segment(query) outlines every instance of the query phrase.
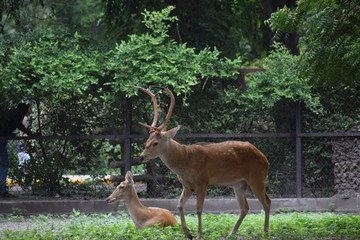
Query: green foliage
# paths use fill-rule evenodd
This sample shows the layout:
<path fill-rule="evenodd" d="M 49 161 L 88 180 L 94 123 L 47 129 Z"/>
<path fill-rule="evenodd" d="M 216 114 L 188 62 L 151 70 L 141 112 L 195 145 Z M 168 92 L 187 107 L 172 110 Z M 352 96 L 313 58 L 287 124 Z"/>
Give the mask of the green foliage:
<path fill-rule="evenodd" d="M 30 31 L 40 26 L 46 28 L 51 28 L 57 25 L 61 25 L 69 27 L 74 27 L 80 31 L 84 30 L 101 37 L 103 25 L 101 20 L 103 13 L 101 10 L 101 0 L 82 0 L 70 2 L 56 1 L 32 0 L 31 1 L 21 0 L 14 1 L 10 0 L 0 0 L 1 9 L 0 28 L 0 39 L 5 38 L 9 35 Z"/>
<path fill-rule="evenodd" d="M 281 9 L 280 9 L 272 14 L 270 19 L 269 19 L 264 22 L 269 25 L 272 30 L 276 30 L 275 34 L 275 38 L 278 39 L 284 34 L 295 33 L 298 29 L 297 30 L 297 25 L 300 19 L 300 14 L 299 14 L 291 9 L 287 8 L 287 6 L 285 6 Z"/>
<path fill-rule="evenodd" d="M 304 193 L 305 197 L 308 194 L 315 197 L 333 196 L 335 194 L 334 185 L 334 172 L 329 170 L 335 169 L 332 160 L 332 147 L 330 143 L 332 139 L 326 138 L 309 138 L 305 140 L 303 151 L 304 165 L 303 175 L 304 177 Z M 311 192 L 310 194 L 305 192 L 307 190 Z"/>
<path fill-rule="evenodd" d="M 22 40 L 8 45 L 6 51 L 8 53 L 7 57 L 3 63 L 1 76 L 2 86 L 1 91 L 6 92 L 5 96 L 11 99 L 17 99 L 25 96 L 34 101 L 44 103 L 47 107 L 50 104 L 57 104 L 60 100 L 69 99 L 75 95 L 82 95 L 99 81 L 93 73 L 102 74 L 99 60 L 103 58 L 99 52 L 90 45 L 90 39 L 77 33 L 72 33 L 65 29 L 60 28 L 45 30 L 39 29 L 23 36 L 18 36 Z"/>
<path fill-rule="evenodd" d="M 203 78 L 213 77 L 234 78 L 237 73 L 236 68 L 240 63 L 240 58 L 233 60 L 221 58 L 218 50 L 205 49 L 198 52 L 184 44 L 179 44 L 168 38 L 169 23 L 177 19 L 169 16 L 174 7 L 169 7 L 159 12 L 144 11 L 144 23 L 150 31 L 139 35 L 131 35 L 127 41 L 123 41 L 114 46 L 109 43 L 97 41 L 90 36 L 61 27 L 45 29 L 40 28 L 26 34 L 22 34 L 1 43 L 0 77 L 1 83 L 0 93 L 3 97 L 0 110 L 5 110 L 7 106 L 15 105 L 21 101 L 30 101 L 34 103 L 36 121 L 32 122 L 43 135 L 84 135 L 91 134 L 95 126 L 123 126 L 124 99 L 139 93 L 131 85 L 147 87 L 152 84 L 162 86 L 168 86 L 178 95 L 183 94 L 186 103 L 186 95 L 190 94 L 193 86 L 198 85 Z M 59 140 L 57 141 L 39 141 L 30 146 L 28 151 L 32 153 L 31 172 L 28 178 L 17 174 L 16 179 L 20 182 L 32 185 L 34 190 L 41 189 L 48 195 L 59 194 L 62 190 L 61 179 L 64 172 L 75 169 L 80 173 L 98 172 L 104 161 L 100 159 L 110 150 L 103 148 L 104 141 L 79 141 Z M 144 102 L 134 102 L 134 109 L 138 110 L 133 119 L 140 119 L 145 115 Z M 147 100 L 145 105 L 151 106 Z"/>
<path fill-rule="evenodd" d="M 4 230 L 0 233 L 2 239 L 101 239 L 184 239 L 184 235 L 180 223 L 174 227 L 166 227 L 165 229 L 149 228 L 136 230 L 132 222 L 127 214 L 121 213 L 115 216 L 111 214 L 96 214 L 86 215 L 75 210 L 69 217 L 63 216 L 40 215 L 29 220 L 31 223 L 29 229 L 16 231 Z M 267 235 L 263 235 L 263 222 L 264 214 L 249 214 L 245 219 L 240 228 L 238 233 L 228 237 L 227 239 L 295 239 L 357 239 L 360 233 L 358 227 L 360 223 L 359 215 L 351 214 L 317 213 L 283 213 L 271 216 L 270 223 L 270 230 Z M 239 216 L 232 214 L 203 214 L 203 239 L 220 239 L 227 236 Z M 186 219 L 189 227 L 193 233 L 197 227 L 197 219 L 196 215 L 187 215 Z"/>
<path fill-rule="evenodd" d="M 344 131 L 359 123 L 359 113 L 355 104 L 350 112 L 345 112 L 349 103 L 358 103 L 359 86 L 354 80 L 358 79 L 358 40 L 358 10 L 350 0 L 345 7 L 344 2 L 324 1 L 322 6 L 316 1 L 300 1 L 298 10 L 280 9 L 268 22 L 274 30 L 284 33 L 299 32 L 302 56 L 292 56 L 281 45 L 275 45 L 275 49 L 264 62 L 267 71 L 254 74 L 248 80 L 248 92 L 245 98 L 235 69 L 240 63 L 240 57 L 233 60 L 219 57 L 225 53 L 208 47 L 194 49 L 188 46 L 211 46 L 217 41 L 231 50 L 231 55 L 239 52 L 259 55 L 263 48 L 259 46 L 255 54 L 253 50 L 264 32 L 257 31 L 260 8 L 259 2 L 249 1 L 218 2 L 210 1 L 200 1 L 198 6 L 205 10 L 196 13 L 205 32 L 196 32 L 203 40 L 216 34 L 217 40 L 182 43 L 174 41 L 180 37 L 175 31 L 178 25 L 180 32 L 184 28 L 183 19 L 189 17 L 178 8 L 169 7 L 159 11 L 144 11 L 142 25 L 139 16 L 125 7 L 130 5 L 139 12 L 148 3 L 133 5 L 124 1 L 107 1 L 122 7 L 124 11 L 113 11 L 120 18 L 129 22 L 133 21 L 148 29 L 144 32 L 137 26 L 126 26 L 133 29 L 129 38 L 117 43 L 115 47 L 110 43 L 97 41 L 98 38 L 74 31 L 68 28 L 49 27 L 20 34 L 13 38 L 4 35 L 0 45 L 0 111 L 15 105 L 20 101 L 33 101 L 35 108 L 34 130 L 39 128 L 43 135 L 90 135 L 95 126 L 124 126 L 123 115 L 127 98 L 139 94 L 132 102 L 134 129 L 138 131 L 136 121 L 151 122 L 152 106 L 148 98 L 129 86 L 134 85 L 145 87 L 152 85 L 169 86 L 176 94 L 176 105 L 170 125 L 184 125 L 181 133 L 204 133 L 275 132 L 283 122 L 277 121 L 276 114 L 293 113 L 276 108 L 279 102 L 304 102 L 306 107 L 314 112 L 306 113 L 305 131 Z M 63 192 L 62 172 L 70 170 L 88 174 L 102 174 L 107 165 L 107 157 L 118 161 L 120 149 L 115 150 L 103 141 L 89 141 L 47 140 L 34 143 L 29 149 L 33 154 L 29 164 L 32 171 L 26 176 L 16 169 L 11 173 L 26 186 L 32 185 L 35 179 L 41 179 L 33 186 L 54 193 Z M 274 166 L 269 175 L 270 191 L 278 193 L 293 186 L 294 179 L 287 174 L 294 169 L 293 147 L 284 147 L 284 142 L 272 139 L 263 141 L 251 139 L 267 155 Z M 330 161 L 329 147 L 311 146 L 305 151 L 310 163 L 305 172 L 317 173 L 316 178 L 311 177 L 307 183 L 313 186 L 318 180 L 332 179 L 331 175 L 323 175 L 326 170 L 311 156 L 319 155 L 325 161 Z M 318 89 L 322 81 L 331 83 L 334 79 L 341 83 Z M 167 109 L 168 98 L 161 96 L 161 109 Z M 170 194 L 178 196 L 178 188 L 168 190 Z M 135 146 L 134 156 L 143 148 Z M 234 45 L 241 44 L 241 50 L 235 50 Z M 170 180 L 178 183 L 173 174 Z M 235 38 L 237 43 L 228 43 Z"/>
<path fill-rule="evenodd" d="M 153 12 L 145 10 L 143 14 L 142 14 L 144 18 L 142 22 L 146 27 L 150 29 L 152 33 L 156 36 L 158 35 L 163 38 L 168 37 L 167 33 L 170 26 L 166 21 L 173 22 L 179 19 L 175 16 L 169 16 L 170 14 L 175 8 L 174 6 L 170 6 L 166 8 L 165 7 L 162 11 L 156 12 L 158 11 L 153 11 Z"/>
<path fill-rule="evenodd" d="M 214 1 L 210 0 L 177 2 L 165 1 L 147 1 L 135 2 L 120 0 L 102 0 L 103 4 L 104 14 L 103 20 L 106 25 L 108 35 L 117 40 L 122 39 L 131 34 L 138 34 L 146 31 L 141 23 L 143 10 L 156 11 L 173 5 L 177 8 L 171 14 L 179 19 L 176 25 L 171 25 L 168 33 L 171 37 L 181 43 L 186 43 L 198 51 L 207 47 L 213 46 L 220 50 L 223 56 L 234 58 L 238 56 L 242 56 L 246 59 L 253 59 L 262 55 L 268 48 L 268 37 L 266 25 L 264 24 L 263 7 L 260 1 Z"/>
<path fill-rule="evenodd" d="M 340 83 L 335 85 L 331 87 L 321 88 L 317 88 L 316 92 L 323 97 L 321 97 L 321 103 L 323 107 L 323 112 L 321 116 L 317 115 L 310 112 L 306 112 L 304 117 L 308 123 L 304 125 L 305 131 L 310 132 L 320 131 L 331 132 L 337 132 L 348 131 L 352 127 L 356 125 L 360 124 L 360 110 L 357 106 L 360 104 L 360 100 L 358 94 L 360 90 L 360 86 L 359 82 L 355 82 L 350 86 L 344 83 Z"/>
<path fill-rule="evenodd" d="M 271 108 L 275 106 L 275 104 L 285 99 L 294 102 L 300 101 L 305 103 L 308 108 L 315 112 L 320 112 L 320 106 L 319 97 L 313 92 L 309 79 L 303 76 L 297 65 L 299 57 L 291 55 L 287 49 L 279 44 L 275 44 L 275 49 L 264 61 L 264 72 L 257 72 L 252 75 L 248 83 L 249 88 L 246 97 L 254 101 L 260 107 L 267 108 Z"/>
<path fill-rule="evenodd" d="M 316 91 L 321 97 L 321 102 L 323 110 L 321 115 L 312 113 L 308 111 L 304 111 L 303 119 L 304 125 L 303 124 L 304 132 L 347 132 L 351 128 L 360 124 L 360 109 L 357 107 L 360 103 L 359 93 L 360 87 L 359 83 L 353 83 L 351 87 L 344 83 L 340 83 L 331 87 L 321 88 L 317 88 Z M 323 192 L 319 192 L 315 189 L 328 189 L 329 192 L 324 194 L 327 196 L 332 195 L 334 191 L 334 175 L 332 158 L 333 154 L 332 144 L 337 141 L 342 141 L 342 138 L 306 138 L 303 142 L 303 156 L 305 160 L 304 169 L 304 182 L 306 187 L 311 187 L 308 189 L 314 189 L 311 196 L 322 196 Z"/>
<path fill-rule="evenodd" d="M 267 22 L 277 37 L 297 32 L 299 39 L 300 56 L 280 56 L 277 61 L 290 71 L 285 75 L 290 76 L 290 82 L 300 84 L 294 84 L 295 88 L 290 91 L 298 95 L 294 95 L 288 98 L 292 101 L 299 100 L 305 103 L 306 108 L 304 118 L 303 132 L 340 132 L 347 131 L 352 127 L 359 124 L 359 112 L 356 106 L 359 102 L 358 97 L 359 85 L 357 80 L 360 76 L 358 65 L 360 57 L 359 44 L 360 35 L 359 28 L 359 9 L 357 1 L 319 1 L 306 0 L 298 2 L 298 7 L 294 9 L 283 8 L 274 13 Z M 334 139 L 313 138 L 305 140 L 303 149 L 304 163 L 304 182 L 306 189 L 310 189 L 312 196 L 333 195 L 334 174 L 332 170 L 333 166 L 331 161 L 332 155 L 331 143 Z M 256 89 L 255 99 L 265 98 L 259 102 L 266 104 L 266 100 L 277 102 L 278 91 L 284 94 L 283 85 L 276 80 L 279 76 L 283 79 L 288 79 L 282 75 L 282 68 L 276 68 L 276 61 L 274 66 L 269 68 L 280 72 L 277 77 L 269 77 L 269 82 L 274 82 L 274 85 L 266 84 L 265 86 L 257 85 L 260 90 Z M 328 193 L 318 192 L 318 188 L 328 189 Z M 298 79 L 305 79 L 303 87 Z M 287 59 L 291 64 L 283 64 Z M 321 106 L 321 111 L 317 111 L 317 106 Z M 301 95 L 306 97 L 296 98 Z M 260 74 L 265 78 L 265 74 Z M 267 83 L 265 79 L 261 81 Z"/>
<path fill-rule="evenodd" d="M 322 1 L 304 0 L 298 2 L 298 7 L 293 10 L 285 8 L 281 9 L 272 15 L 272 16 L 267 22 L 274 32 L 281 33 L 288 33 L 297 32 L 299 35 L 299 47 L 301 50 L 301 56 L 298 63 L 303 76 L 309 78 L 312 84 L 316 86 L 326 86 L 343 82 L 351 85 L 359 79 L 360 75 L 360 71 L 358 67 L 360 60 L 359 42 L 360 36 L 360 18 L 358 2 L 354 0 L 346 1 Z"/>
<path fill-rule="evenodd" d="M 158 24 L 167 20 L 176 20 L 167 16 L 174 7 L 169 7 L 161 12 L 145 12 L 144 14 L 147 27 L 153 32 L 140 35 L 130 35 L 128 41 L 123 41 L 117 45 L 111 53 L 111 57 L 108 66 L 108 70 L 114 72 L 115 82 L 109 82 L 115 92 L 126 92 L 128 97 L 138 93 L 138 91 L 131 88 L 131 85 L 147 86 L 152 84 L 172 87 L 175 93 L 180 94 L 186 94 L 191 92 L 191 87 L 200 83 L 200 79 L 208 77 L 235 77 L 237 73 L 236 68 L 240 63 L 240 58 L 233 60 L 219 58 L 220 52 L 216 50 L 204 49 L 196 54 L 195 49 L 187 47 L 186 44 L 179 44 L 171 39 L 167 39 L 168 24 Z"/>

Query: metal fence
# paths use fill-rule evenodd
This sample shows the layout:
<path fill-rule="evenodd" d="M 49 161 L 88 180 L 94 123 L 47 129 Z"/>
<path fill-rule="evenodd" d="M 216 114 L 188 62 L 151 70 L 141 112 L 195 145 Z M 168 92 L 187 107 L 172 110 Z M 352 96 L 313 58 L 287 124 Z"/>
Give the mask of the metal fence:
<path fill-rule="evenodd" d="M 360 114 L 359 84 L 354 84 L 354 88 L 344 87 L 340 85 L 320 91 L 323 101 L 324 113 L 320 117 L 304 108 L 300 103 L 290 104 L 280 109 L 287 112 L 283 114 L 280 110 L 269 109 L 257 112 L 240 109 L 227 116 L 230 127 L 225 123 L 212 133 L 201 132 L 209 123 L 222 122 L 218 113 L 228 112 L 240 106 L 235 104 L 230 106 L 226 103 L 218 102 L 211 97 L 213 92 L 207 94 L 201 91 L 202 97 L 195 94 L 192 100 L 198 108 L 199 101 L 212 106 L 202 109 L 183 110 L 179 106 L 171 120 L 186 125 L 198 124 L 183 132 L 179 132 L 175 139 L 184 144 L 192 144 L 198 142 L 217 142 L 231 140 L 249 141 L 262 151 L 267 157 L 270 163 L 267 186 L 267 190 L 271 197 L 328 197 L 347 190 L 360 191 Z M 116 126 L 101 130 L 90 136 L 48 136 L 36 137 L 31 140 L 27 138 L 13 137 L 7 139 L 11 165 L 10 177 L 17 182 L 9 185 L 15 185 L 14 190 L 24 189 L 33 194 L 58 194 L 62 196 L 99 197 L 106 197 L 117 183 L 123 180 L 126 171 L 131 170 L 135 175 L 135 182 L 143 184 L 139 195 L 146 197 L 174 198 L 179 196 L 182 189 L 181 185 L 174 174 L 158 159 L 142 165 L 137 159 L 143 148 L 148 135 L 135 133 L 133 129 L 139 119 L 133 120 L 132 109 L 152 109 L 152 104 L 138 99 L 128 99 L 117 109 L 124 112 L 126 116 L 118 116 L 117 122 L 121 122 L 121 131 Z M 233 196 L 232 188 L 213 187 L 208 189 L 208 196 L 213 197 Z M 91 176 L 93 180 L 86 184 L 80 184 L 67 175 Z M 241 72 L 236 86 L 243 86 L 246 69 Z M 286 127 L 282 129 L 271 126 L 275 119 Z M 237 127 L 246 121 L 257 128 Z M 19 152 L 20 144 L 25 144 L 25 149 L 29 155 Z M 213 108 L 214 113 L 205 112 Z M 219 133 L 226 129 L 229 133 Z M 249 69 L 256 72 L 262 69 Z M 215 111 L 221 105 L 221 111 Z M 263 124 L 257 120 L 264 120 Z"/>
<path fill-rule="evenodd" d="M 83 182 L 70 182 L 67 176 L 59 182 L 61 187 L 56 190 L 60 195 L 87 197 L 105 197 L 113 189 L 114 185 L 123 180 L 126 171 L 131 170 L 135 173 L 135 181 L 143 184 L 143 190 L 139 193 L 141 197 L 152 197 L 171 198 L 179 196 L 182 188 L 175 175 L 158 159 L 146 164 L 140 164 L 136 159 L 144 145 L 147 135 L 131 134 L 131 115 L 129 115 L 122 135 L 67 136 L 58 137 L 52 136 L 35 137 L 31 140 L 25 138 L 26 151 L 29 155 L 19 152 L 19 145 L 24 144 L 24 138 L 8 138 L 8 147 L 12 169 L 9 176 L 21 184 L 11 183 L 13 191 L 24 189 L 31 193 L 35 192 L 41 188 L 46 188 L 48 192 L 53 192 L 51 178 L 61 178 L 58 174 L 65 174 L 62 170 L 66 169 L 66 174 L 97 176 L 100 180 L 95 181 L 85 187 Z M 333 196 L 336 192 L 335 181 L 336 183 L 333 156 L 333 149 L 334 143 L 341 142 L 350 138 L 354 141 L 359 141 L 360 132 L 356 131 L 348 132 L 306 132 L 303 126 L 308 114 L 302 111 L 300 104 L 297 104 L 295 113 L 295 131 L 291 133 L 273 133 L 209 134 L 204 133 L 184 134 L 179 133 L 176 138 L 179 142 L 190 144 L 201 141 L 219 142 L 230 139 L 250 142 L 259 148 L 268 158 L 271 166 L 268 177 L 268 192 L 271 197 L 326 197 Z M 208 190 L 208 197 L 216 197 L 233 196 L 232 189 L 227 187 L 213 187 Z M 83 164 L 83 170 L 73 173 L 71 164 L 76 164 L 77 158 L 81 159 L 77 162 Z M 75 151 L 73 160 L 65 162 L 62 156 L 69 155 L 69 151 Z M 41 157 L 43 148 L 47 149 L 48 155 L 55 154 L 47 158 Z M 112 183 L 103 185 L 110 173 Z M 360 178 L 356 172 L 354 178 Z M 113 171 L 109 166 L 116 167 Z M 63 145 L 61 150 L 56 148 Z M 48 183 L 38 184 L 42 181 Z M 59 164 L 64 161 L 63 165 Z"/>

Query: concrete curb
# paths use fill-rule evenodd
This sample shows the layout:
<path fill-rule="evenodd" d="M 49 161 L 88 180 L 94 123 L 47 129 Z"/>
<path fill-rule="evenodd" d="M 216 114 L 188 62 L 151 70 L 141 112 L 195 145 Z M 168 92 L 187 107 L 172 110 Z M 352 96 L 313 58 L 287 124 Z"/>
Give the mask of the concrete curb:
<path fill-rule="evenodd" d="M 124 204 L 115 203 L 111 204 L 106 204 L 105 199 L 95 200 L 28 200 L 17 199 L 15 200 L 0 200 L 0 214 L 10 214 L 14 213 L 33 214 L 69 214 L 74 210 L 85 213 L 105 213 L 116 212 L 119 210 L 125 210 Z M 355 197 L 350 199 L 330 198 L 298 198 L 276 199 L 272 199 L 271 212 L 281 211 L 332 211 L 345 212 L 360 213 L 360 194 Z M 206 199 L 204 206 L 204 213 L 218 213 L 222 212 L 229 213 L 239 213 L 239 209 L 238 204 L 235 199 L 215 198 L 217 199 Z M 161 207 L 177 213 L 177 205 L 178 199 L 140 199 L 145 206 Z M 250 210 L 252 212 L 258 212 L 262 210 L 262 206 L 257 199 L 248 199 Z M 186 202 L 185 209 L 188 212 L 195 212 L 196 206 L 196 199 L 192 198 Z"/>

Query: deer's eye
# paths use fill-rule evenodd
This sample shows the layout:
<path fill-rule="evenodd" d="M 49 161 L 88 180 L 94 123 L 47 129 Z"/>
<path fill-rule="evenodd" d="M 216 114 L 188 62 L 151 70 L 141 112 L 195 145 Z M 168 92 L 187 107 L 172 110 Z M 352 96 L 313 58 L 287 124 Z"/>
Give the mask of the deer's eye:
<path fill-rule="evenodd" d="M 156 142 L 154 144 L 153 142 L 153 147 L 155 147 L 159 144 Z"/>

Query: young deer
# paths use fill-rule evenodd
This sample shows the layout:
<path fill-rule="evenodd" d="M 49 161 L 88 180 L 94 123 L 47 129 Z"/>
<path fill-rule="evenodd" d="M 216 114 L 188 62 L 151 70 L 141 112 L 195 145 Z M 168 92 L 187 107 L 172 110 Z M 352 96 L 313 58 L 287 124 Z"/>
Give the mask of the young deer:
<path fill-rule="evenodd" d="M 147 207 L 142 204 L 139 199 L 136 190 L 134 186 L 133 175 L 129 170 L 125 177 L 125 181 L 121 182 L 110 196 L 105 200 L 109 203 L 113 202 L 117 200 L 124 200 L 127 206 L 129 214 L 134 222 L 137 229 L 140 229 L 146 227 L 151 227 L 158 224 L 159 229 L 167 226 L 175 226 L 177 222 L 173 214 L 169 210 L 160 208 L 152 207 Z"/>
<path fill-rule="evenodd" d="M 232 186 L 240 207 L 240 215 L 230 234 L 235 233 L 238 229 L 248 212 L 249 208 L 246 196 L 246 191 L 249 186 L 263 206 L 265 213 L 264 231 L 267 232 L 269 227 L 269 218 L 271 201 L 266 192 L 265 183 L 269 167 L 269 163 L 265 155 L 253 145 L 248 142 L 234 141 L 228 141 L 217 143 L 205 143 L 190 145 L 191 146 L 181 144 L 173 139 L 180 127 L 174 128 L 166 131 L 166 125 L 170 118 L 175 102 L 174 94 L 167 88 L 162 88 L 159 93 L 164 89 L 170 96 L 171 100 L 169 109 L 164 121 L 159 127 L 156 127 L 158 119 L 158 114 L 156 94 L 152 93 L 149 89 L 133 86 L 151 96 L 154 107 L 154 117 L 151 125 L 139 123 L 149 129 L 150 135 L 146 142 L 146 147 L 139 157 L 142 162 L 146 162 L 152 159 L 159 157 L 167 167 L 175 173 L 183 186 L 183 190 L 178 203 L 179 213 L 183 230 L 185 234 L 188 238 L 192 239 L 192 235 L 186 225 L 183 206 L 192 194 L 196 192 L 196 206 L 198 218 L 198 227 L 197 238 L 201 238 L 202 232 L 202 212 L 206 191 L 209 186 Z"/>

